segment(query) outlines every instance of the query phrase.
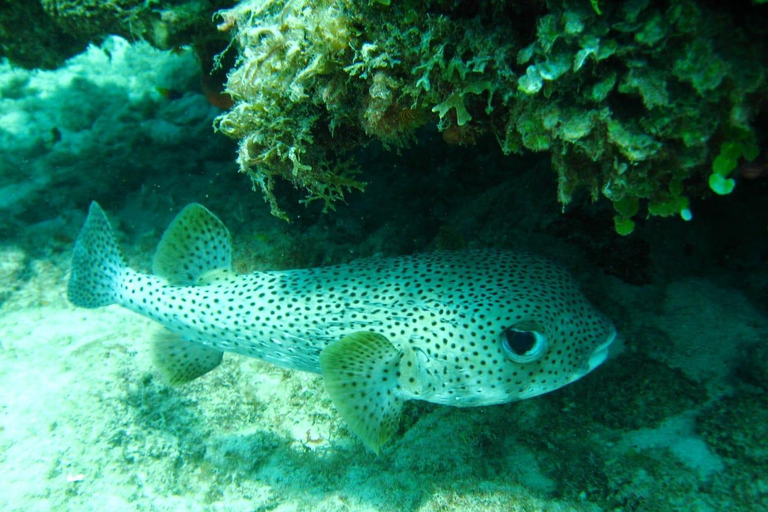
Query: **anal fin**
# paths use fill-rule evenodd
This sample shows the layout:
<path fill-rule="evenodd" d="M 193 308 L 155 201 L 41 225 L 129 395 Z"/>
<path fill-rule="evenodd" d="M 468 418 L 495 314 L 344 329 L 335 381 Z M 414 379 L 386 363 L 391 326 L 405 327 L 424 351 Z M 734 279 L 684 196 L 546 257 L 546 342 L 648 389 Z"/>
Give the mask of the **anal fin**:
<path fill-rule="evenodd" d="M 401 355 L 398 349 L 383 335 L 371 332 L 357 332 L 331 344 L 320 353 L 320 365 L 326 386 L 335 406 L 350 428 L 371 450 L 378 454 L 382 445 L 388 441 L 397 430 L 402 409 L 405 400 L 400 389 L 398 374 Z"/>
<path fill-rule="evenodd" d="M 222 362 L 223 352 L 198 343 L 185 340 L 179 335 L 168 331 L 162 331 L 155 335 L 152 348 L 152 357 L 153 361 L 165 380 L 169 383 L 174 385 L 186 383 L 212 370 Z"/>

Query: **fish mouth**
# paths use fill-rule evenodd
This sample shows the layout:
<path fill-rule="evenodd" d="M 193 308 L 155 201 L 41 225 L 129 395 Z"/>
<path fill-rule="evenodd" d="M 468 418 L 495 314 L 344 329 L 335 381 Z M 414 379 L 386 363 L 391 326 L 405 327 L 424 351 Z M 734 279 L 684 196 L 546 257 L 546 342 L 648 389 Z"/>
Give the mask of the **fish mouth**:
<path fill-rule="evenodd" d="M 608 355 L 610 346 L 616 338 L 617 334 L 615 327 L 612 327 L 609 335 L 604 343 L 600 345 L 594 350 L 587 363 L 587 369 L 585 373 L 590 372 L 605 361 Z"/>

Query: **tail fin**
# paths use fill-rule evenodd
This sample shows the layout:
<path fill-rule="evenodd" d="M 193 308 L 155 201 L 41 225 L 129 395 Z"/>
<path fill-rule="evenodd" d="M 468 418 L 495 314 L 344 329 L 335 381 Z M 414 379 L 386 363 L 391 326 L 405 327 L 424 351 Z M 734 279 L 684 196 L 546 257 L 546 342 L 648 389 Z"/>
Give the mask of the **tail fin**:
<path fill-rule="evenodd" d="M 97 308 L 115 303 L 118 282 L 125 268 L 125 264 L 118 247 L 109 223 L 102 209 L 96 202 L 92 202 L 89 209 L 89 214 L 74 246 L 71 275 L 68 285 L 68 298 L 74 305 L 87 308 Z"/>

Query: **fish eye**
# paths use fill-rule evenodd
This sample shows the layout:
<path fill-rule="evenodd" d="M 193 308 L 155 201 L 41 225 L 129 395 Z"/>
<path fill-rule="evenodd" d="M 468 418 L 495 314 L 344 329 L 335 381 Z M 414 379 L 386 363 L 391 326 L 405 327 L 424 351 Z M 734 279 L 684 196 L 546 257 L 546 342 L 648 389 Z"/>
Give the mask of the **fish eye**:
<path fill-rule="evenodd" d="M 546 337 L 542 334 L 536 331 L 532 331 L 524 330 L 513 327 L 509 327 L 502 332 L 502 346 L 507 357 L 513 361 L 519 363 L 527 363 L 532 362 L 538 359 L 543 355 L 547 342 Z"/>

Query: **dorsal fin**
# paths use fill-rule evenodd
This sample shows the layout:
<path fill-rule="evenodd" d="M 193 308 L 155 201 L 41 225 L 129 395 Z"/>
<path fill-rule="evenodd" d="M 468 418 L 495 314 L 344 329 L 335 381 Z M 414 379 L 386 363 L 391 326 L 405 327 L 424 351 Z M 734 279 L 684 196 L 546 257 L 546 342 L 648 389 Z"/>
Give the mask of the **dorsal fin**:
<path fill-rule="evenodd" d="M 198 279 L 209 271 L 221 269 L 231 270 L 231 250 L 230 235 L 227 229 L 217 217 L 202 205 L 193 203 L 186 206 L 174 219 L 168 227 L 158 245 L 153 262 L 153 274 L 166 278 L 169 284 L 176 286 L 187 286 L 197 284 Z"/>

